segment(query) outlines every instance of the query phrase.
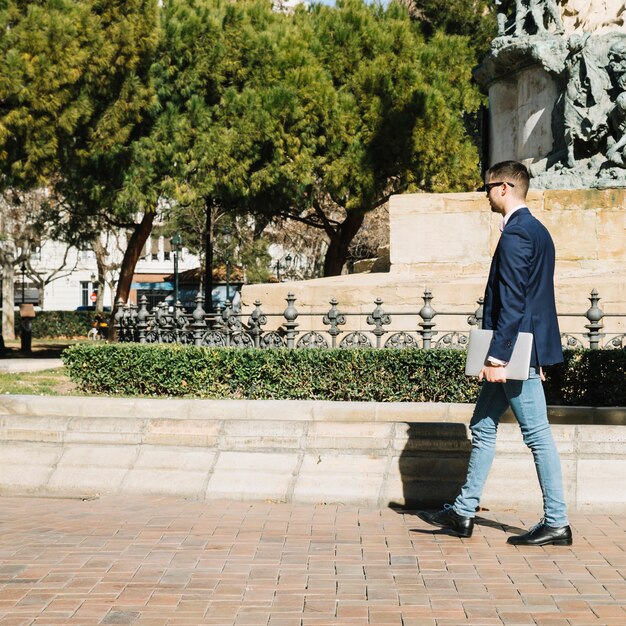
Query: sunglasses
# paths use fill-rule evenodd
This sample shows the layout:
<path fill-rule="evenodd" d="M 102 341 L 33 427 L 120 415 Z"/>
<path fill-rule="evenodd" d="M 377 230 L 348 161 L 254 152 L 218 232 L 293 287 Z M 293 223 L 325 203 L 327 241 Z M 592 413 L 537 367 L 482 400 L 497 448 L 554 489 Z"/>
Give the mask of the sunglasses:
<path fill-rule="evenodd" d="M 498 187 L 505 184 L 514 189 L 515 185 L 509 182 L 505 181 L 499 181 L 501 182 L 497 182 L 485 183 L 485 184 L 483 188 L 486 192 L 488 195 L 492 189 L 496 187 Z"/>

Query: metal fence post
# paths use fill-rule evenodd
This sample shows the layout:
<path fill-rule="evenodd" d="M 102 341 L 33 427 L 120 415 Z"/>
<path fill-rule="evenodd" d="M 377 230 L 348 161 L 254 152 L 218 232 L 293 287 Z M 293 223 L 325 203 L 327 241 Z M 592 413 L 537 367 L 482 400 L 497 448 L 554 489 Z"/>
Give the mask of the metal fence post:
<path fill-rule="evenodd" d="M 203 308 L 204 298 L 201 292 L 199 290 L 196 299 L 196 307 L 192 314 L 193 322 L 192 326 L 195 346 L 201 346 L 204 333 L 206 327 L 205 312 Z"/>
<path fill-rule="evenodd" d="M 261 304 L 260 300 L 254 301 L 255 308 L 250 315 L 249 320 L 248 318 L 249 334 L 252 336 L 255 348 L 260 348 L 260 341 L 262 333 L 262 326 L 267 323 L 267 318 L 260 308 Z"/>
<path fill-rule="evenodd" d="M 432 321 L 436 314 L 436 311 L 431 306 L 431 302 L 433 298 L 430 289 L 426 288 L 422 297 L 424 301 L 424 304 L 419 313 L 419 316 L 424 320 L 418 324 L 422 327 L 422 330 L 417 332 L 422 335 L 423 341 L 423 349 L 431 349 L 431 339 L 437 333 L 432 330 L 436 324 Z"/>
<path fill-rule="evenodd" d="M 212 330 L 216 333 L 223 335 L 224 333 L 223 326 L 224 328 L 222 314 L 223 308 L 221 303 L 218 303 L 216 306 L 212 324 Z"/>
<path fill-rule="evenodd" d="M 225 344 L 228 348 L 231 343 L 230 338 L 231 340 L 232 330 L 230 320 L 231 316 L 235 313 L 231 307 L 231 303 L 230 300 L 226 300 L 225 305 L 221 313 L 221 317 L 223 325 L 222 330 L 225 337 Z"/>
<path fill-rule="evenodd" d="M 123 325 L 122 321 L 124 317 L 124 301 L 120 298 L 117 302 L 116 312 L 114 318 L 115 326 L 118 342 L 122 342 L 126 340 L 123 334 Z"/>
<path fill-rule="evenodd" d="M 330 300 L 331 308 L 323 318 L 323 323 L 330 326 L 328 332 L 331 337 L 331 347 L 335 349 L 337 337 L 342 332 L 339 328 L 339 325 L 344 325 L 346 322 L 345 316 L 339 312 L 337 306 L 338 302 L 335 297 Z"/>
<path fill-rule="evenodd" d="M 174 307 L 173 323 L 174 329 L 174 334 L 176 343 L 180 343 L 182 339 L 183 335 L 183 330 L 187 323 L 186 315 L 183 308 L 182 303 L 178 300 L 176 300 Z"/>
<path fill-rule="evenodd" d="M 169 314 L 169 303 L 163 302 L 159 311 L 160 317 L 160 330 L 159 343 L 170 343 L 170 339 L 175 339 L 176 338 L 174 322 L 174 316 Z"/>
<path fill-rule="evenodd" d="M 296 299 L 294 293 L 289 292 L 286 299 L 288 305 L 283 314 L 283 315 L 286 320 L 285 324 L 287 345 L 288 348 L 295 348 L 295 343 L 296 329 L 299 324 L 295 322 L 298 316 L 298 312 L 294 305 Z"/>
<path fill-rule="evenodd" d="M 605 335 L 600 332 L 603 327 L 602 319 L 604 316 L 604 312 L 598 307 L 598 303 L 601 298 L 598 295 L 598 291 L 594 288 L 591 292 L 589 299 L 591 303 L 591 307 L 587 311 L 585 315 L 590 323 L 584 326 L 590 331 L 586 335 L 589 341 L 590 349 L 599 349 L 600 340 Z"/>
<path fill-rule="evenodd" d="M 146 344 L 146 333 L 147 321 L 149 314 L 147 307 L 148 302 L 147 298 L 144 294 L 140 299 L 140 307 L 137 314 L 137 329 L 138 339 L 140 344 Z"/>
<path fill-rule="evenodd" d="M 391 317 L 385 313 L 381 306 L 383 302 L 381 298 L 377 298 L 375 301 L 376 306 L 372 313 L 368 316 L 366 321 L 370 325 L 374 325 L 373 333 L 376 338 L 376 347 L 380 349 L 382 341 L 382 337 L 386 332 L 383 327 L 383 326 L 391 323 Z"/>

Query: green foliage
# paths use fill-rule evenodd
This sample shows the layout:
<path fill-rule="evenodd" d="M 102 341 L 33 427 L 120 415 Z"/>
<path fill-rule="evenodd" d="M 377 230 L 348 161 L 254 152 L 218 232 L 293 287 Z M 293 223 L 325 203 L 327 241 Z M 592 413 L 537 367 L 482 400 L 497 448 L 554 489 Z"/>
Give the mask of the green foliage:
<path fill-rule="evenodd" d="M 308 19 L 314 36 L 311 44 L 324 69 L 332 78 L 336 100 L 335 109 L 325 129 L 327 149 L 317 171 L 322 177 L 321 187 L 341 206 L 349 210 L 367 211 L 378 206 L 388 193 L 417 189 L 430 192 L 468 190 L 473 188 L 478 178 L 476 150 L 465 134 L 462 114 L 476 111 L 481 101 L 476 87 L 471 84 L 471 69 L 475 62 L 475 56 L 467 38 L 439 33 L 428 42 L 403 8 L 393 4 L 386 9 L 365 4 L 358 0 L 341 0 L 336 9 L 317 5 Z"/>
<path fill-rule="evenodd" d="M 152 124 L 151 112 L 156 106 L 149 70 L 153 62 L 158 40 L 157 0 L 41 0 L 34 2 L 7 0 L 0 5 L 0 131 L 0 188 L 27 189 L 46 187 L 50 197 L 49 210 L 41 212 L 41 221 L 51 237 L 77 247 L 94 240 L 113 226 L 133 229 L 119 275 L 118 290 L 126 299 L 136 261 L 146 237 L 158 196 L 154 187 L 146 182 L 156 165 L 139 149 L 138 139 L 147 134 Z M 144 212 L 144 228 L 136 227 L 135 219 Z"/>
<path fill-rule="evenodd" d="M 71 347 L 62 354 L 71 378 L 85 391 L 126 395 L 173 396 L 191 396 L 208 398 L 291 399 L 310 399 L 343 401 L 416 402 L 474 402 L 481 384 L 464 375 L 465 356 L 463 352 L 448 350 L 348 350 L 287 349 L 269 350 L 216 349 L 178 346 L 143 346 L 135 344 L 109 344 L 101 345 L 82 343 Z M 549 369 L 545 386 L 548 403 L 557 405 L 626 406 L 626 351 L 567 351 L 564 365 Z"/>
<path fill-rule="evenodd" d="M 175 396 L 189 395 L 208 398 L 309 399 L 355 401 L 433 401 L 470 402 L 476 397 L 477 384 L 467 380 L 463 373 L 463 354 L 451 351 L 335 350 L 268 350 L 212 349 L 177 346 L 144 346 L 128 344 L 94 345 L 85 343 L 72 346 L 62 354 L 72 379 L 85 391 L 126 395 Z"/>
<path fill-rule="evenodd" d="M 52 2 L 22 2 L 8 0 L 0 6 L 0 143 L 0 160 L 5 185 L 34 185 L 45 181 L 58 165 L 58 147 L 69 139 L 75 128 L 90 115 L 92 104 L 77 84 L 90 63 L 94 25 L 87 4 L 60 0 Z"/>
<path fill-rule="evenodd" d="M 478 153 L 464 129 L 463 119 L 477 110 L 481 100 L 470 74 L 476 58 L 472 12 L 486 9 L 483 1 L 439 13 L 423 4 L 431 28 L 410 19 L 407 9 L 394 3 L 385 7 L 360 0 L 339 0 L 337 7 L 314 5 L 286 13 L 274 11 L 270 0 L 171 0 L 161 5 L 155 0 L 40 0 L 36 2 L 3 1 L 0 5 L 0 181 L 2 187 L 25 188 L 52 183 L 63 202 L 63 219 L 51 219 L 65 240 L 91 239 L 112 223 L 130 225 L 138 213 L 153 211 L 159 200 L 167 199 L 172 210 L 189 216 L 189 224 L 206 223 L 193 217 L 214 209 L 257 218 L 253 244 L 268 221 L 290 217 L 324 230 L 329 239 L 327 273 L 339 272 L 364 214 L 383 204 L 390 194 L 418 190 L 434 192 L 472 190 L 479 181 Z M 119 284 L 129 282 L 133 253 L 126 256 Z M 130 240 L 136 253 L 142 241 Z M 263 278 L 259 263 L 252 273 Z"/>
<path fill-rule="evenodd" d="M 38 312 L 32 323 L 32 338 L 39 338 L 72 337 L 86 337 L 93 323 L 95 312 L 87 311 L 55 311 L 51 310 Z M 20 334 L 21 326 L 20 313 L 16 311 L 15 316 L 15 329 L 16 335 Z"/>
<path fill-rule="evenodd" d="M 359 0 L 341 0 L 336 7 L 300 7 L 292 14 L 277 13 L 266 0 L 243 0 L 232 5 L 219 0 L 174 0 L 166 4 L 163 16 L 163 47 L 153 71 L 160 109 L 154 132 L 145 143 L 147 151 L 161 155 L 168 173 L 161 183 L 163 193 L 174 199 L 173 210 L 185 214 L 218 208 L 251 214 L 263 220 L 290 217 L 325 230 L 330 239 L 329 255 L 345 255 L 356 227 L 342 228 L 342 215 L 366 213 L 381 205 L 390 194 L 407 190 L 458 191 L 473 189 L 479 181 L 478 155 L 464 128 L 463 116 L 478 109 L 480 97 L 470 78 L 475 55 L 467 37 L 437 34 L 427 41 L 406 11 L 395 4 L 385 9 Z"/>
<path fill-rule="evenodd" d="M 61 164 L 62 176 L 57 186 L 65 201 L 72 205 L 74 215 L 81 211 L 89 211 L 97 233 L 101 227 L 103 216 L 113 213 L 119 219 L 126 219 L 133 222 L 138 211 L 153 210 L 157 200 L 157 193 L 145 186 L 137 190 L 137 178 L 143 180 L 146 161 L 137 151 L 140 139 L 149 133 L 152 122 L 152 112 L 156 105 L 155 92 L 151 81 L 150 72 L 159 40 L 156 0 L 116 0 L 103 3 L 92 0 L 92 12 L 97 15 L 97 28 L 91 41 L 95 58 L 83 78 L 92 107 L 90 117 L 73 131 L 73 146 L 63 149 Z M 93 220 L 95 216 L 100 217 L 100 222 Z"/>
<path fill-rule="evenodd" d="M 491 0 L 448 0 L 444 3 L 439 0 L 409 0 L 414 12 L 421 22 L 426 35 L 441 30 L 448 34 L 469 36 L 479 61 L 488 51 L 492 40 L 497 34 L 495 3 Z"/>
<path fill-rule="evenodd" d="M 40 2 L 22 2 L 8 0 L 0 6 L 0 113 L 0 160 L 4 176 L 3 185 L 26 188 L 52 182 L 61 183 L 65 196 L 74 192 L 84 200 L 92 199 L 101 200 L 102 188 L 120 183 L 119 174 L 111 181 L 112 173 L 118 172 L 147 107 L 152 101 L 152 93 L 146 79 L 156 42 L 156 0 L 116 0 L 104 3 L 97 0 L 44 0 Z"/>
<path fill-rule="evenodd" d="M 546 397 L 549 404 L 557 404 L 573 406 L 626 406 L 626 350 L 580 350 L 566 350 L 564 363 L 550 368 L 548 381 L 545 387 Z"/>

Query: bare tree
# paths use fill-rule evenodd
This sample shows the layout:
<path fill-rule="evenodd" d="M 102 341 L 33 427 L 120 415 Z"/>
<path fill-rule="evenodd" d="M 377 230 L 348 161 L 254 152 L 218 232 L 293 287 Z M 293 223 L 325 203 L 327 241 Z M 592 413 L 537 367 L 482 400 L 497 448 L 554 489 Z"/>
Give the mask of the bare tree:
<path fill-rule="evenodd" d="M 104 286 L 107 285 L 114 294 L 124 253 L 124 249 L 118 235 L 113 233 L 111 230 L 107 230 L 92 240 L 92 246 L 95 256 L 97 268 L 97 296 L 95 307 L 97 313 L 102 313 L 104 309 Z"/>
<path fill-rule="evenodd" d="M 34 251 L 57 239 L 51 236 L 49 216 L 53 213 L 59 221 L 59 204 L 48 188 L 41 188 L 26 192 L 10 189 L 5 190 L 0 196 L 0 263 L 2 271 L 2 335 L 7 339 L 14 339 L 15 276 L 16 268 L 23 268 L 24 276 L 38 289 L 39 305 L 43 307 L 45 287 L 53 281 L 69 276 L 76 267 L 77 261 L 70 243 L 58 243 L 62 248 L 60 258 L 52 267 L 43 269 L 35 264 Z"/>
<path fill-rule="evenodd" d="M 73 250 L 71 244 L 59 244 L 63 246 L 63 252 L 60 261 L 53 268 L 38 269 L 34 267 L 33 251 L 32 246 L 36 245 L 41 248 L 47 242 L 37 241 L 33 241 L 24 259 L 25 274 L 33 285 L 34 284 L 38 291 L 38 301 L 41 308 L 45 308 L 45 287 L 54 281 L 71 275 L 78 265 L 78 259 Z"/>
<path fill-rule="evenodd" d="M 36 224 L 36 220 L 32 218 L 41 211 L 42 204 L 48 202 L 47 190 L 41 189 L 25 193 L 12 189 L 7 189 L 0 196 L 0 253 L 0 264 L 2 272 L 2 334 L 5 339 L 14 339 L 14 309 L 15 305 L 14 294 L 15 268 L 28 260 L 32 245 L 41 239 Z"/>
<path fill-rule="evenodd" d="M 275 244 L 291 257 L 291 264 L 282 272 L 285 278 L 300 280 L 322 277 L 324 273 L 324 264 L 328 243 L 326 233 L 318 227 L 299 221 L 286 219 L 266 229 L 267 237 L 270 244 Z M 382 206 L 366 214 L 361 227 L 352 240 L 348 249 L 348 260 L 347 271 L 355 261 L 375 257 L 380 248 L 389 244 L 389 227 L 388 204 L 386 201 Z M 345 212 L 338 208 L 329 214 L 329 219 L 337 224 L 345 218 Z"/>

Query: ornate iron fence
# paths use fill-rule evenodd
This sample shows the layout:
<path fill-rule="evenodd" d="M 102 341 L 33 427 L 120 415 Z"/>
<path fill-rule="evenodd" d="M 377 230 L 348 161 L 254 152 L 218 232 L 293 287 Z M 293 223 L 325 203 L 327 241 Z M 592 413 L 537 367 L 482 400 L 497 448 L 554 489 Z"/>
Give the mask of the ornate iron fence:
<path fill-rule="evenodd" d="M 280 348 L 384 348 L 405 349 L 422 348 L 465 349 L 471 327 L 480 327 L 483 315 L 482 298 L 477 301 L 477 309 L 472 312 L 453 312 L 437 311 L 432 307 L 433 294 L 426 288 L 422 297 L 424 304 L 418 312 L 385 312 L 381 298 L 374 300 L 375 308 L 364 318 L 372 330 L 342 330 L 348 316 L 362 314 L 342 312 L 336 299 L 330 301 L 330 309 L 322 314 L 306 314 L 307 319 L 318 318 L 328 328 L 299 330 L 299 315 L 294 294 L 288 293 L 286 309 L 280 314 L 266 314 L 261 308 L 261 302 L 257 300 L 254 309 L 248 314 L 236 313 L 229 302 L 214 313 L 208 315 L 203 308 L 204 298 L 198 293 L 194 312 L 186 313 L 179 301 L 174 308 L 163 302 L 149 311 L 145 296 L 140 299 L 139 305 L 118 303 L 115 321 L 118 341 L 125 342 L 179 344 L 213 347 L 232 347 L 265 349 Z M 626 333 L 604 334 L 604 317 L 626 317 L 621 314 L 605 314 L 598 305 L 600 299 L 597 290 L 593 289 L 589 298 L 591 305 L 585 313 L 564 314 L 559 317 L 580 317 L 585 319 L 587 332 L 561 334 L 564 348 L 618 349 L 626 347 Z M 460 316 L 466 318 L 467 330 L 435 330 L 437 316 Z M 413 330 L 389 330 L 393 317 L 411 321 Z M 271 316 L 281 318 L 279 327 L 273 331 L 264 329 Z"/>

